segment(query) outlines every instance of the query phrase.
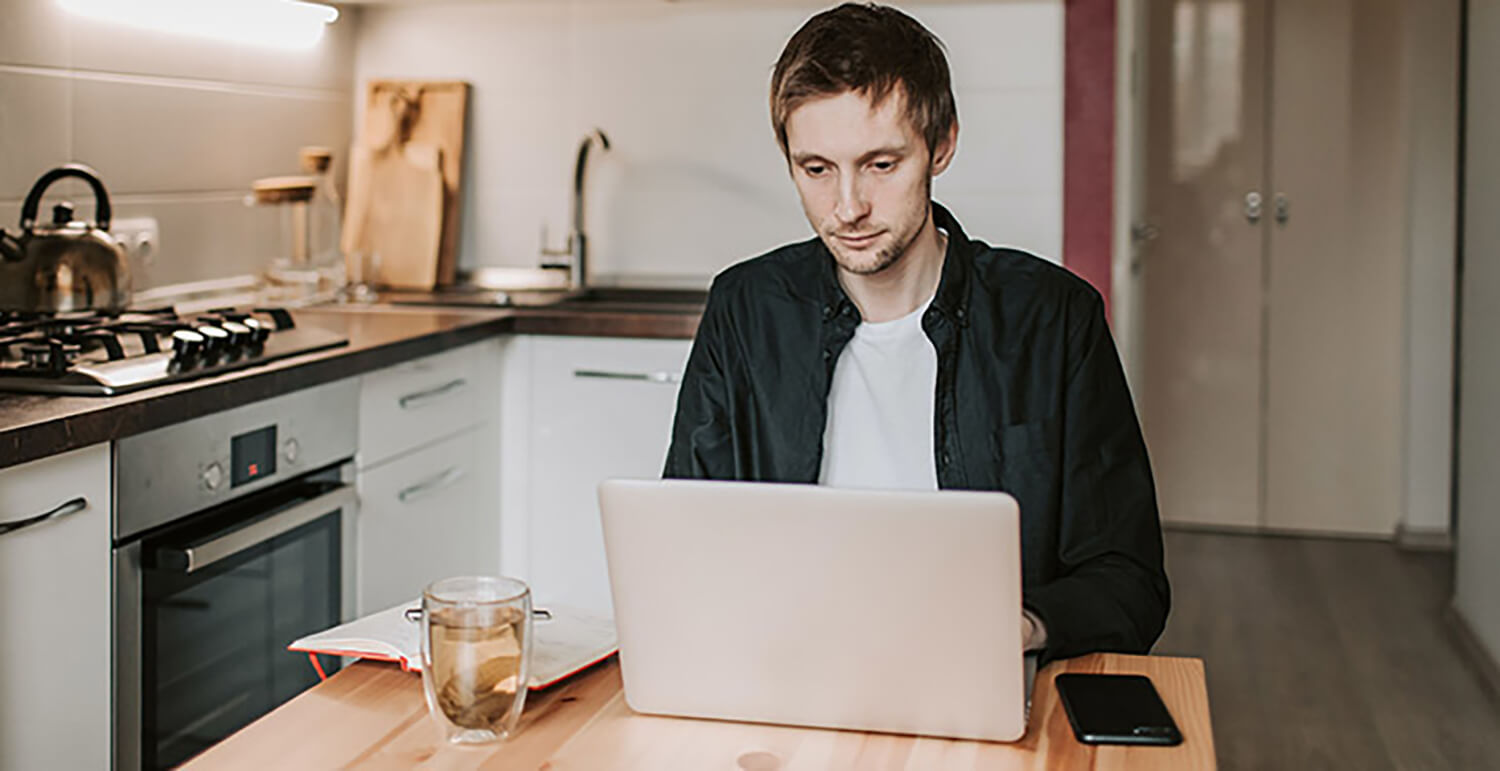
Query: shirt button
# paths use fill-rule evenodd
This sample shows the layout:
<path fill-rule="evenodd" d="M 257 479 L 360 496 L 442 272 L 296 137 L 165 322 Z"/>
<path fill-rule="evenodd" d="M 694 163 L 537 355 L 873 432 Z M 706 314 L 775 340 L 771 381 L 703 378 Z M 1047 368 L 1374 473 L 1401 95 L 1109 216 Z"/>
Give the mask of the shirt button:
<path fill-rule="evenodd" d="M 823 317 L 825 320 L 830 319 L 833 317 L 835 311 L 833 305 L 825 305 L 823 309 Z"/>
<path fill-rule="evenodd" d="M 944 467 L 951 466 L 951 455 L 947 452 L 942 452 L 940 459 L 940 464 Z"/>
<path fill-rule="evenodd" d="M 966 312 L 962 306 L 955 310 L 956 316 L 959 320 L 963 320 L 965 318 Z"/>
<path fill-rule="evenodd" d="M 833 356 L 833 353 L 831 349 L 824 349 L 822 353 L 822 357 L 825 362 L 831 360 Z"/>

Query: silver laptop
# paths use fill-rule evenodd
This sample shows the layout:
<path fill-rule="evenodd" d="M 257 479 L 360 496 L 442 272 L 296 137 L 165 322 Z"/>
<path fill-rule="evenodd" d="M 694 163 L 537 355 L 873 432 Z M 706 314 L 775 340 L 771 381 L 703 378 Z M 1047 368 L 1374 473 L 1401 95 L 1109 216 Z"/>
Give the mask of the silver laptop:
<path fill-rule="evenodd" d="M 1030 673 L 1022 655 L 1018 510 L 1015 500 L 1004 493 L 858 491 L 814 486 L 726 482 L 608 480 L 599 491 L 626 702 L 640 713 L 1002 741 L 1018 740 L 1025 732 Z"/>

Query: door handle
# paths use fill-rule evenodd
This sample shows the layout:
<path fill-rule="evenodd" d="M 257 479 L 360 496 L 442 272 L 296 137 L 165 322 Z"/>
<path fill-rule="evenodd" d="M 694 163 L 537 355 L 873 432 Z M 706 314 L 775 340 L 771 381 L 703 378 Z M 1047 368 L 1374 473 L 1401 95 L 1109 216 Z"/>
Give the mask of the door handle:
<path fill-rule="evenodd" d="M 399 406 L 403 409 L 416 409 L 441 398 L 461 390 L 467 386 L 467 380 L 463 378 L 458 378 L 437 387 L 403 396 L 398 399 Z"/>
<path fill-rule="evenodd" d="M 465 472 L 462 467 L 454 466 L 434 476 L 403 489 L 396 495 L 402 503 L 407 503 L 425 496 L 440 489 L 450 486 L 465 476 Z"/>
<path fill-rule="evenodd" d="M 598 370 L 574 370 L 574 376 L 580 378 L 614 379 L 669 384 L 678 384 L 682 377 L 677 373 L 665 371 L 643 372 L 629 372 Z"/>
<path fill-rule="evenodd" d="M 0 536 L 51 520 L 81 511 L 87 507 L 88 503 L 85 497 L 80 496 L 67 501 L 47 511 L 37 515 L 17 520 L 0 523 Z"/>
<path fill-rule="evenodd" d="M 156 567 L 187 573 L 194 572 L 246 549 L 288 532 L 331 512 L 352 506 L 358 498 L 352 485 L 342 485 L 331 491 L 203 543 L 179 547 L 160 547 L 155 551 Z"/>
<path fill-rule="evenodd" d="M 1244 213 L 1248 222 L 1253 225 L 1258 223 L 1262 215 L 1262 206 L 1263 202 L 1261 194 L 1256 191 L 1252 191 L 1246 194 L 1244 201 Z"/>
<path fill-rule="evenodd" d="M 1274 218 L 1278 225 L 1285 225 L 1289 218 L 1289 201 L 1286 195 L 1282 193 L 1277 193 L 1274 199 Z"/>

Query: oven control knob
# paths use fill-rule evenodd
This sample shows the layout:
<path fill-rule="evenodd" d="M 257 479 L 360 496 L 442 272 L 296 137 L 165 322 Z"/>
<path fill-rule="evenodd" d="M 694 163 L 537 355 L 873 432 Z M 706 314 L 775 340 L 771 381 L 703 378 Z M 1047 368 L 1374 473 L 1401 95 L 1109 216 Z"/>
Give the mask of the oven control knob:
<path fill-rule="evenodd" d="M 217 490 L 223 483 L 224 474 L 222 466 L 219 463 L 215 462 L 210 464 L 202 471 L 202 480 L 205 487 L 209 490 Z"/>
<path fill-rule="evenodd" d="M 205 340 L 203 336 L 197 332 L 180 328 L 172 333 L 172 343 L 175 356 L 178 360 L 183 361 L 194 359 L 203 351 Z"/>
<path fill-rule="evenodd" d="M 283 444 L 283 457 L 288 464 L 295 464 L 300 454 L 300 446 L 298 442 L 295 438 L 290 438 Z"/>

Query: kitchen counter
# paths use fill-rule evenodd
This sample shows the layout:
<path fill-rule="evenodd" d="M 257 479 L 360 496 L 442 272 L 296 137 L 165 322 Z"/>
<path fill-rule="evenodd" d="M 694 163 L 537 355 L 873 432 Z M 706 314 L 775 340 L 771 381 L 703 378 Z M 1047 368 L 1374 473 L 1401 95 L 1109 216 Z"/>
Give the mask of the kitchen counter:
<path fill-rule="evenodd" d="M 541 308 L 443 307 L 417 305 L 317 306 L 292 311 L 298 323 L 325 328 L 348 337 L 348 346 L 297 356 L 221 375 L 165 385 L 114 397 L 0 394 L 0 468 L 143 432 L 238 405 L 368 372 L 501 334 L 525 334 L 669 338 L 688 339 L 694 335 L 702 308 L 691 303 L 622 305 L 602 303 L 561 303 Z"/>
<path fill-rule="evenodd" d="M 970 769 L 1214 769 L 1216 762 L 1203 664 L 1199 659 L 1111 654 L 1095 654 L 1053 663 L 1038 674 L 1027 732 L 1018 743 L 995 743 L 649 716 L 633 713 L 624 702 L 618 663 L 612 659 L 553 688 L 529 695 L 517 736 L 501 744 L 476 747 L 447 746 L 425 708 L 419 676 L 389 664 L 358 661 L 185 764 L 187 770 L 280 768 L 403 768 L 567 770 L 576 769 Z M 1090 746 L 1075 741 L 1052 680 L 1060 672 L 1140 673 L 1150 676 L 1186 739 L 1177 747 Z"/>

